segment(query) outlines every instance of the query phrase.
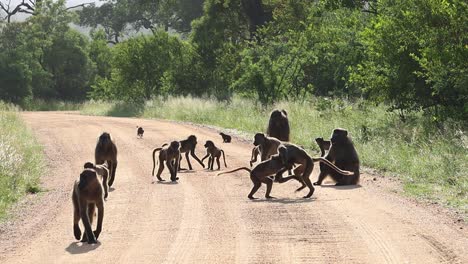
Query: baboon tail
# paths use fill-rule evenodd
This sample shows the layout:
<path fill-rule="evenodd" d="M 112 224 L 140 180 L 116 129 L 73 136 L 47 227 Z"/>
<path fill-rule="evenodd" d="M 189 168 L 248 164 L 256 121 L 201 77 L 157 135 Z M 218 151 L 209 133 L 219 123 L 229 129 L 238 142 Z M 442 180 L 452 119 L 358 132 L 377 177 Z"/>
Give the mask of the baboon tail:
<path fill-rule="evenodd" d="M 324 158 L 320 157 L 318 158 L 313 158 L 314 163 L 315 162 L 318 161 L 324 163 L 337 172 L 343 175 L 350 176 L 354 175 L 354 172 L 342 170 L 339 168 L 334 164 L 328 160 Z"/>
<path fill-rule="evenodd" d="M 152 176 L 154 176 L 154 172 L 156 164 L 155 156 L 156 152 L 161 150 L 163 148 L 155 148 L 153 151 L 152 155 L 153 161 L 153 165 Z"/>
<path fill-rule="evenodd" d="M 247 172 L 251 173 L 251 169 L 246 167 L 241 167 L 230 171 L 218 173 L 217 176 L 225 174 L 232 173 L 237 171 L 244 170 L 249 171 Z"/>
<path fill-rule="evenodd" d="M 225 154 L 223 150 L 221 150 L 222 154 L 223 154 L 223 158 L 226 169 L 227 167 L 227 166 L 225 158 Z"/>

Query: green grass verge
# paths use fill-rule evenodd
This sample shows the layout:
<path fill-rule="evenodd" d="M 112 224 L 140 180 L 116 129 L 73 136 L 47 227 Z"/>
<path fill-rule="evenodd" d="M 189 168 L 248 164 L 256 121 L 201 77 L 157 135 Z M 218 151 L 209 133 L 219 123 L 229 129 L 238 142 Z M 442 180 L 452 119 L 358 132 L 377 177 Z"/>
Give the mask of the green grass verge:
<path fill-rule="evenodd" d="M 26 102 L 22 105 L 21 106 L 22 110 L 29 111 L 76 111 L 82 109 L 83 105 L 84 104 L 80 103 L 68 101 L 50 100 L 35 99 Z"/>
<path fill-rule="evenodd" d="M 347 128 L 353 138 L 363 166 L 381 170 L 385 175 L 401 177 L 405 193 L 434 201 L 458 209 L 464 213 L 468 213 L 468 138 L 464 125 L 448 122 L 436 125 L 427 117 L 417 114 L 409 115 L 404 123 L 397 114 L 387 112 L 384 106 L 376 107 L 363 102 L 351 103 L 340 100 L 315 99 L 309 102 L 282 102 L 266 109 L 249 100 L 235 98 L 230 104 L 211 100 L 178 97 L 165 100 L 159 99 L 140 104 L 89 102 L 84 104 L 82 113 L 89 115 L 102 115 L 128 117 L 161 118 L 213 125 L 230 129 L 235 129 L 252 134 L 259 131 L 265 131 L 270 112 L 274 107 L 287 109 L 291 125 L 292 141 L 318 153 L 314 138 L 319 137 L 329 138 L 332 130 L 337 127 Z"/>
<path fill-rule="evenodd" d="M 0 102 L 0 220 L 4 218 L 8 208 L 22 196 L 28 193 L 36 193 L 40 191 L 39 182 L 39 178 L 43 170 L 43 158 L 42 149 L 20 118 L 16 107 Z"/>

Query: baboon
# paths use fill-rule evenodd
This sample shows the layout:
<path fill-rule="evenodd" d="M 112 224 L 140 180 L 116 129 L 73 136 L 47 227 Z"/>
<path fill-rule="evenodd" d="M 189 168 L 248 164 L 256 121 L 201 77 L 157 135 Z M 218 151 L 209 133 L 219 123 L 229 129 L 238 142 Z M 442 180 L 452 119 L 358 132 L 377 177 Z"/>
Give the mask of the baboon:
<path fill-rule="evenodd" d="M 336 185 L 353 185 L 359 183 L 360 174 L 359 170 L 360 164 L 358 155 L 352 141 L 348 136 L 347 130 L 339 128 L 333 130 L 331 137 L 331 145 L 327 155 L 323 158 L 332 163 L 342 170 L 349 171 L 353 173 L 350 175 L 343 174 L 331 169 L 323 163 L 320 164 L 320 173 L 317 181 L 313 185 L 321 185 L 326 176 L 331 176 L 336 183 Z"/>
<path fill-rule="evenodd" d="M 223 133 L 221 132 L 222 133 L 218 133 L 222 136 L 223 142 L 224 143 L 230 143 L 231 141 L 231 136 Z"/>
<path fill-rule="evenodd" d="M 320 137 L 321 138 L 315 138 L 315 140 L 319 147 L 321 151 L 321 156 L 322 158 L 325 154 L 325 151 L 328 150 L 329 150 L 331 142 Z"/>
<path fill-rule="evenodd" d="M 216 147 L 212 141 L 208 139 L 208 142 L 207 140 L 204 146 L 205 146 L 207 150 L 207 154 L 206 156 L 202 158 L 202 162 L 208 157 L 209 157 L 208 162 L 208 169 L 210 170 L 214 170 L 214 161 L 216 158 L 216 160 L 218 167 L 218 171 L 220 168 L 220 161 L 221 154 L 222 154 L 225 166 L 226 168 L 227 166 L 225 159 L 225 154 L 223 150 Z"/>
<path fill-rule="evenodd" d="M 250 161 L 250 166 L 252 167 L 253 165 L 257 160 L 258 155 L 261 154 L 262 150 L 261 152 L 261 146 L 259 145 L 260 146 L 255 146 L 252 150 L 251 160 Z"/>
<path fill-rule="evenodd" d="M 75 181 L 72 194 L 72 199 L 74 210 L 74 218 L 73 227 L 74 235 L 77 240 L 81 240 L 81 242 L 87 242 L 90 244 L 95 244 L 102 230 L 102 226 L 104 215 L 103 185 L 95 169 L 87 168 L 82 171 L 79 179 Z M 98 217 L 97 228 L 93 233 L 92 228 L 93 218 L 96 206 L 98 210 Z M 81 236 L 81 231 L 79 225 L 80 218 L 82 221 L 85 229 L 82 239 Z"/>
<path fill-rule="evenodd" d="M 273 155 L 277 153 L 277 150 L 279 146 L 282 142 L 279 140 L 273 137 L 266 136 L 265 134 L 261 133 L 257 133 L 254 137 L 254 141 L 253 143 L 257 148 L 258 146 L 261 153 L 261 161 L 268 159 Z"/>
<path fill-rule="evenodd" d="M 108 165 L 110 175 L 108 183 L 109 187 L 113 185 L 115 177 L 117 165 L 117 148 L 110 134 L 106 132 L 103 132 L 98 139 L 95 150 L 95 164 L 101 164 L 106 161 Z"/>
<path fill-rule="evenodd" d="M 156 176 L 159 181 L 166 181 L 160 177 L 160 176 L 164 168 L 164 162 L 166 162 L 166 165 L 171 175 L 171 181 L 175 182 L 179 179 L 177 176 L 177 168 L 179 167 L 180 151 L 180 143 L 177 141 L 173 141 L 169 144 L 164 144 L 163 147 L 157 148 L 154 149 L 152 154 L 153 160 L 153 166 L 152 175 L 154 178 L 154 172 L 156 164 L 155 155 L 158 150 L 159 152 L 159 168 Z"/>
<path fill-rule="evenodd" d="M 142 138 L 144 133 L 144 129 L 141 127 L 137 126 L 137 137 Z"/>
<path fill-rule="evenodd" d="M 86 162 L 84 165 L 84 169 L 94 169 L 97 173 L 100 177 L 101 176 L 103 186 L 105 194 L 104 193 L 104 198 L 107 199 L 108 197 L 108 183 L 109 171 L 107 162 L 105 162 L 102 164 L 98 165 L 94 165 L 94 164 L 90 162 Z"/>
<path fill-rule="evenodd" d="M 220 173 L 217 175 L 221 175 L 234 172 L 241 170 L 245 170 L 249 172 L 251 181 L 254 185 L 251 191 L 248 196 L 249 199 L 257 199 L 253 196 L 261 186 L 262 182 L 268 186 L 266 191 L 265 198 L 270 199 L 275 197 L 270 196 L 271 190 L 272 190 L 273 180 L 272 176 L 280 170 L 286 167 L 285 166 L 279 155 L 273 155 L 270 159 L 263 161 L 258 164 L 252 169 L 245 167 L 238 168 L 230 171 Z M 302 183 L 302 181 L 299 177 L 295 175 L 290 175 L 292 176 L 285 177 L 282 182 L 285 182 L 291 179 L 295 179 Z M 292 169 L 289 165 L 286 169 Z"/>
<path fill-rule="evenodd" d="M 290 141 L 290 128 L 287 113 L 284 109 L 282 110 L 276 110 L 272 111 L 270 117 L 268 126 L 267 130 L 267 134 L 268 136 L 276 138 L 282 141 Z"/>
<path fill-rule="evenodd" d="M 197 157 L 195 153 L 195 149 L 197 144 L 197 139 L 195 135 L 190 135 L 187 139 L 180 141 L 180 150 L 181 154 L 184 153 L 188 164 L 189 169 L 192 170 L 192 166 L 189 159 L 189 154 L 204 168 L 206 167 L 205 166 L 201 160 Z M 180 163 L 182 162 L 179 162 L 179 171 L 181 170 L 185 170 L 180 167 Z M 180 160 L 181 161 L 182 160 L 182 156 L 181 155 Z"/>

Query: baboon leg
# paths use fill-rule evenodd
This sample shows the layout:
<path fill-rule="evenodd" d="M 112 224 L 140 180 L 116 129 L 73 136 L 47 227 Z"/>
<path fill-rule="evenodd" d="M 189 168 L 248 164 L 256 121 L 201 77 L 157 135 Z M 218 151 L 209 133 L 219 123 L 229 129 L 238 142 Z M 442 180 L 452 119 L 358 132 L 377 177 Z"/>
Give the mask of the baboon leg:
<path fill-rule="evenodd" d="M 160 181 L 166 181 L 160 177 L 161 174 L 164 168 L 164 160 L 160 158 L 159 161 L 159 166 L 158 171 L 156 175 L 157 179 Z"/>
<path fill-rule="evenodd" d="M 88 203 L 88 215 L 91 226 L 92 225 L 94 220 L 95 210 L 96 204 L 94 203 Z"/>
<path fill-rule="evenodd" d="M 108 191 L 109 187 L 108 182 L 108 170 L 107 173 L 104 169 L 103 181 L 104 193 L 105 191 L 104 198 L 107 199 L 108 197 Z"/>
<path fill-rule="evenodd" d="M 195 151 L 193 149 L 191 152 L 190 150 L 190 154 L 204 169 L 205 167 L 205 166 L 201 160 L 195 155 Z"/>
<path fill-rule="evenodd" d="M 111 175 L 109 181 L 109 187 L 112 186 L 115 178 L 116 169 L 117 167 L 117 160 L 113 161 L 112 160 L 110 167 L 112 167 L 112 170 Z"/>
<path fill-rule="evenodd" d="M 325 170 L 322 170 L 322 167 L 317 181 L 317 182 L 314 183 L 314 185 L 321 185 L 323 181 L 326 177 L 328 174 L 329 173 Z"/>
<path fill-rule="evenodd" d="M 102 230 L 102 226 L 104 215 L 104 205 L 102 199 L 100 202 L 99 200 L 96 204 L 98 211 L 97 227 L 95 231 L 94 232 L 95 237 L 97 240 Z"/>
<path fill-rule="evenodd" d="M 73 191 L 72 198 L 74 209 L 74 214 L 73 212 L 74 218 L 73 225 L 74 235 L 77 241 L 81 239 L 81 231 L 79 227 L 80 215 L 80 209 L 78 201 L 78 198 L 75 191 Z"/>
<path fill-rule="evenodd" d="M 212 170 L 214 170 L 214 158 L 211 156 L 210 156 L 208 161 L 209 165 L 209 169 Z"/>
<path fill-rule="evenodd" d="M 250 177 L 254 185 L 251 191 L 248 196 L 248 198 L 252 200 L 257 198 L 253 197 L 253 196 L 258 190 L 261 186 L 261 182 L 255 177 L 251 176 Z"/>
<path fill-rule="evenodd" d="M 81 242 L 87 242 L 90 244 L 95 244 L 96 240 L 92 231 L 92 226 L 91 228 L 90 220 L 88 214 L 88 205 L 86 201 L 81 200 L 80 203 L 80 213 L 83 224 L 85 228 L 85 233 Z"/>
<path fill-rule="evenodd" d="M 313 195 L 314 191 L 314 186 L 313 188 L 312 182 L 311 182 L 309 177 L 303 177 L 303 179 L 305 183 L 310 190 L 308 194 L 302 198 L 309 198 Z"/>
<path fill-rule="evenodd" d="M 171 181 L 175 181 L 179 179 L 176 177 L 176 173 L 177 169 L 176 169 L 178 164 L 174 164 L 173 161 L 166 161 L 166 165 L 170 173 L 171 177 Z"/>
<path fill-rule="evenodd" d="M 192 170 L 192 166 L 189 158 L 189 152 L 186 152 L 185 155 L 189 169 L 190 170 Z"/>
<path fill-rule="evenodd" d="M 263 183 L 265 183 L 267 186 L 266 195 L 265 193 L 265 198 L 270 199 L 275 198 L 271 196 L 270 195 L 272 188 L 273 184 L 273 180 L 269 178 L 264 178 Z"/>
<path fill-rule="evenodd" d="M 220 157 L 217 157 L 216 160 L 218 168 L 217 170 L 220 170 Z"/>
<path fill-rule="evenodd" d="M 181 163 L 180 161 L 178 168 L 179 171 L 183 170 L 187 170 L 186 169 L 181 167 Z M 181 153 L 179 158 L 181 162 L 183 158 Z"/>

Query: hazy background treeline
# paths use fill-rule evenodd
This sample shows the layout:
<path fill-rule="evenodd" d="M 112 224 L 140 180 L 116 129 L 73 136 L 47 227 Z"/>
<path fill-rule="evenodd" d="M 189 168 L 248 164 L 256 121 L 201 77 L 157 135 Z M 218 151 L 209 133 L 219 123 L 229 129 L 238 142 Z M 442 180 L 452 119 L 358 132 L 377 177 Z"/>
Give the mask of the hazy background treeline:
<path fill-rule="evenodd" d="M 0 99 L 26 106 L 34 99 L 50 99 L 82 101 L 87 99 L 141 101 L 159 96 L 176 95 L 208 96 L 228 101 L 235 94 L 257 100 L 265 105 L 282 100 L 301 99 L 317 96 L 365 100 L 371 103 L 382 103 L 403 116 L 409 111 L 422 111 L 437 120 L 449 118 L 461 120 L 468 120 L 468 3 L 462 0 L 233 0 L 166 0 L 162 1 L 140 0 L 111 0 L 98 4 L 83 4 L 75 8 L 66 7 L 64 1 L 36 0 L 19 2 L 25 4 L 14 13 L 16 5 L 7 0 L 0 0 L 0 16 L 4 19 L 0 25 Z M 24 22 L 11 22 L 10 18 L 20 13 L 32 13 Z M 92 29 L 89 34 L 81 33 L 73 24 Z"/>

